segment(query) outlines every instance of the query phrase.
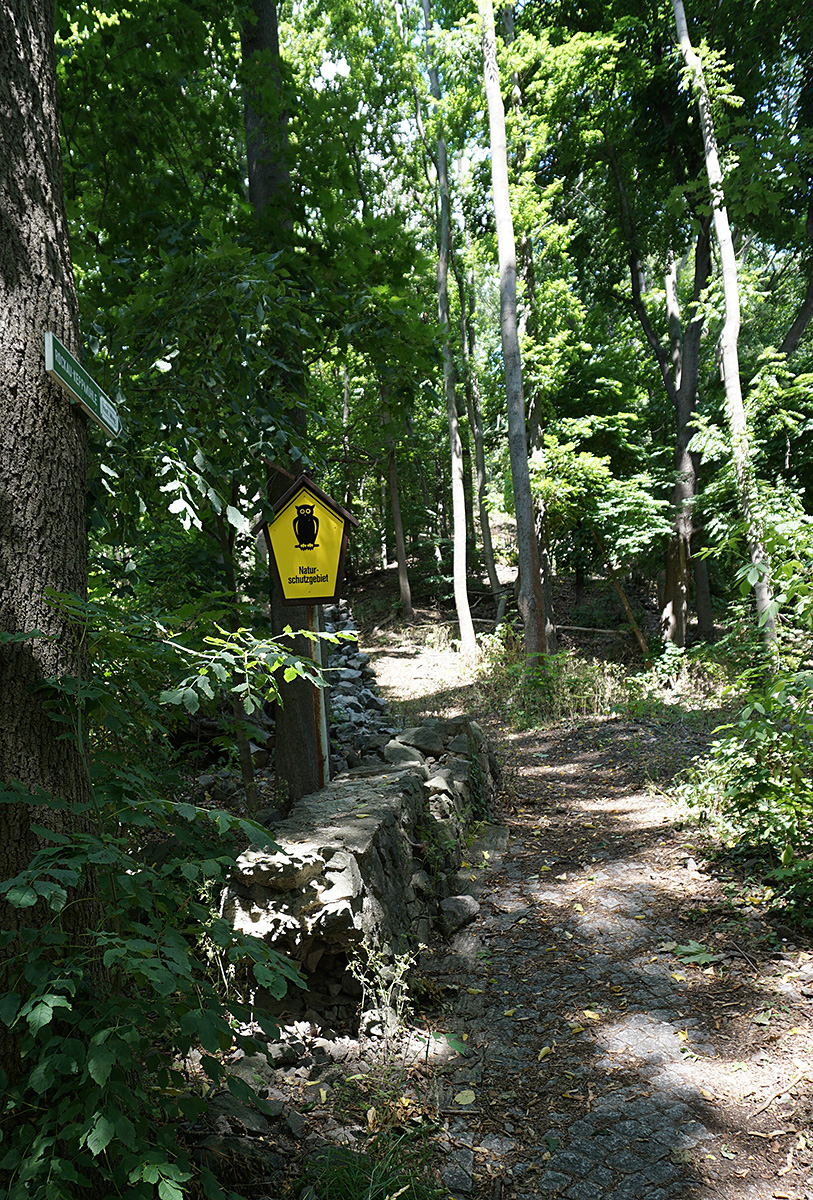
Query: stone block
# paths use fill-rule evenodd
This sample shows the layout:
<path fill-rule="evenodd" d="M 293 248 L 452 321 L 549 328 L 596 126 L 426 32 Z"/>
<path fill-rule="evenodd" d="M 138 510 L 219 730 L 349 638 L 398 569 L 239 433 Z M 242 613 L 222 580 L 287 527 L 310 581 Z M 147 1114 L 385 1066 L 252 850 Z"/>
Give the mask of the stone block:
<path fill-rule="evenodd" d="M 391 740 L 384 748 L 384 757 L 386 761 L 395 764 L 412 762 L 423 763 L 423 756 L 420 751 L 415 748 L 402 743 L 396 740 Z"/>

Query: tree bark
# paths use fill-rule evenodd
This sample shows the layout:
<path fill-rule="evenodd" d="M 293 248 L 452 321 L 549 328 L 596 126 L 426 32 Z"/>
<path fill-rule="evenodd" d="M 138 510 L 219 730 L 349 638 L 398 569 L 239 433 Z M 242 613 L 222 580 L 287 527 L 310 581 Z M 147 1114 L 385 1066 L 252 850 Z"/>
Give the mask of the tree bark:
<path fill-rule="evenodd" d="M 44 372 L 44 333 L 50 329 L 77 358 L 81 358 L 78 316 L 63 197 L 55 69 L 53 0 L 7 0 L 0 8 L 0 413 L 0 453 L 4 467 L 0 483 L 0 634 L 11 635 L 39 631 L 40 635 L 18 642 L 0 642 L 0 789 L 17 781 L 32 796 L 41 791 L 68 803 L 61 813 L 40 805 L 0 804 L 0 874 L 6 879 L 26 867 L 42 843 L 30 827 L 34 822 L 67 833 L 81 825 L 74 807 L 87 801 L 87 782 L 81 747 L 43 709 L 43 693 L 34 689 L 45 679 L 66 675 L 85 677 L 84 645 L 76 629 L 47 598 L 46 589 L 86 595 L 85 499 L 87 460 L 87 422 L 83 413 Z M 0 1068 L 14 1080 L 20 1072 L 15 1044 L 7 1028 L 0 1023 Z M 92 919 L 92 898 L 67 905 L 62 919 L 81 936 Z M 15 950 L 13 943 L 0 951 L 0 992 L 20 989 L 20 980 L 2 965 Z M 0 928 L 17 929 L 17 911 L 0 902 Z M 26 910 L 25 925 L 35 924 L 39 910 Z"/>
<path fill-rule="evenodd" d="M 436 162 L 440 205 L 438 262 L 437 273 L 438 313 L 442 347 L 444 386 L 450 442 L 453 523 L 453 581 L 455 602 L 461 639 L 461 651 L 468 656 L 476 652 L 476 643 L 467 590 L 466 531 L 466 515 L 463 450 L 459 427 L 459 418 L 456 395 L 456 373 L 450 342 L 451 333 L 449 316 L 448 275 L 451 233 L 451 223 L 446 140 L 441 123 L 436 142 Z M 439 105 L 441 98 L 440 84 L 431 41 L 430 22 L 430 0 L 422 0 L 429 62 L 430 89 L 434 100 Z"/>
<path fill-rule="evenodd" d="M 514 498 L 520 571 L 519 607 L 524 626 L 524 644 L 527 657 L 546 652 L 549 638 L 553 643 L 555 632 L 545 613 L 529 475 L 521 360 L 517 324 L 516 279 L 516 251 L 508 182 L 505 118 L 497 59 L 492 0 L 477 0 L 481 23 L 485 89 L 488 107 L 491 151 L 492 184 L 499 253 L 501 331 L 506 392 L 509 450 Z"/>
<path fill-rule="evenodd" d="M 249 197 L 253 209 L 274 249 L 287 242 L 292 224 L 290 173 L 287 164 L 287 115 L 281 103 L 283 76 L 279 45 L 277 0 L 252 0 L 241 31 L 241 49 L 244 77 L 243 91 Z M 270 96 L 275 97 L 275 107 L 269 107 Z"/>
<path fill-rule="evenodd" d="M 714 225 L 720 254 L 725 306 L 725 318 L 720 340 L 722 370 L 730 435 L 741 510 L 744 519 L 750 558 L 757 577 L 753 585 L 758 618 L 764 640 L 771 654 L 775 654 L 776 628 L 772 610 L 773 599 L 768 558 L 763 545 L 763 533 L 758 508 L 757 488 L 753 470 L 750 439 L 742 397 L 738 358 L 738 341 L 740 326 L 740 309 L 736 258 L 724 197 L 722 172 L 720 167 L 710 100 L 700 60 L 691 44 L 682 0 L 672 0 L 678 40 L 684 61 L 694 83 L 702 127 L 706 166 L 711 194 Z"/>

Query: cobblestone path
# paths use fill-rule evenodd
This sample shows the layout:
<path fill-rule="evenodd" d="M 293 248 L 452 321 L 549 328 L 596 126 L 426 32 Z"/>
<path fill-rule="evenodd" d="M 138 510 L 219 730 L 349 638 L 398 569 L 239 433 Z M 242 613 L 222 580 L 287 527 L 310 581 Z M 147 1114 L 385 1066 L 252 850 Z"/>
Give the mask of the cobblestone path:
<path fill-rule="evenodd" d="M 504 855 L 494 837 L 475 846 L 462 873 L 482 905 L 478 920 L 456 935 L 440 971 L 458 985 L 457 1026 L 471 1053 L 446 1082 L 445 1111 L 451 1114 L 445 1182 L 454 1194 L 485 1200 L 529 1200 L 560 1196 L 569 1200 L 813 1200 L 807 1140 L 810 1104 L 806 1072 L 811 1049 L 808 990 L 813 974 L 799 948 L 780 941 L 757 962 L 744 946 L 753 947 L 764 928 L 757 906 L 737 907 L 721 890 L 721 881 L 697 865 L 702 853 L 675 825 L 675 809 L 648 795 L 636 767 L 635 740 L 652 735 L 629 728 L 599 731 L 575 763 L 566 732 L 522 748 L 539 766 L 522 773 L 517 811 Z M 697 935 L 701 962 L 685 961 Z M 693 912 L 706 922 L 701 935 L 688 920 Z"/>

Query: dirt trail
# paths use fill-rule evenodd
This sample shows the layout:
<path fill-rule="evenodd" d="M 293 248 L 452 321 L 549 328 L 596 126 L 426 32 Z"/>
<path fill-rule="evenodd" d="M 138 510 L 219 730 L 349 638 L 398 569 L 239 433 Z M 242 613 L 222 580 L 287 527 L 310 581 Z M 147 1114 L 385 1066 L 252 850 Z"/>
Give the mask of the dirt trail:
<path fill-rule="evenodd" d="M 683 737 L 680 728 L 599 719 L 509 738 L 490 714 L 474 712 L 475 691 L 454 655 L 412 649 L 375 657 L 378 679 L 391 704 L 406 705 L 406 717 L 464 709 L 483 720 L 514 781 L 499 818 L 511 831 L 507 852 L 471 864 L 481 906 L 480 917 L 455 937 L 438 969 L 445 984 L 456 989 L 455 1023 L 471 1052 L 445 1084 L 444 1107 L 451 1116 L 445 1181 L 453 1193 L 481 1200 L 533 1200 L 544 1196 L 574 1200 L 813 1200 L 813 1120 L 812 955 L 770 927 L 759 895 L 713 859 L 713 843 L 679 821 L 677 812 L 646 781 L 650 769 L 662 770 L 664 741 Z M 694 752 L 687 729 L 685 751 Z"/>

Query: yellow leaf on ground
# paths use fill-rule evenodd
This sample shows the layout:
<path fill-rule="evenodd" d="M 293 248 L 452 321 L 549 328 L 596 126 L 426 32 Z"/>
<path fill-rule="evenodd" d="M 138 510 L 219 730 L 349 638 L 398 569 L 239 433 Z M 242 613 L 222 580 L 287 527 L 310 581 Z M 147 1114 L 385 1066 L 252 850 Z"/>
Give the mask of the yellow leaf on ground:
<path fill-rule="evenodd" d="M 504 1015 L 509 1017 L 514 1015 L 515 1011 L 514 1007 L 513 1009 L 506 1010 L 504 1011 Z"/>
<path fill-rule="evenodd" d="M 476 1100 L 475 1092 L 471 1089 L 464 1089 L 454 1097 L 454 1102 L 459 1105 L 464 1106 L 472 1104 Z"/>
<path fill-rule="evenodd" d="M 541 1061 L 553 1053 L 551 1046 L 543 1046 L 538 1055 L 538 1061 Z"/>
<path fill-rule="evenodd" d="M 573 906 L 576 912 L 584 913 L 584 907 L 579 903 L 575 903 Z"/>
<path fill-rule="evenodd" d="M 678 981 L 685 981 L 686 979 L 685 975 L 680 972 L 672 972 L 671 977 Z"/>
<path fill-rule="evenodd" d="M 589 1009 L 583 1011 L 584 1016 L 591 1020 L 600 1020 L 601 1018 L 599 1013 Z"/>

